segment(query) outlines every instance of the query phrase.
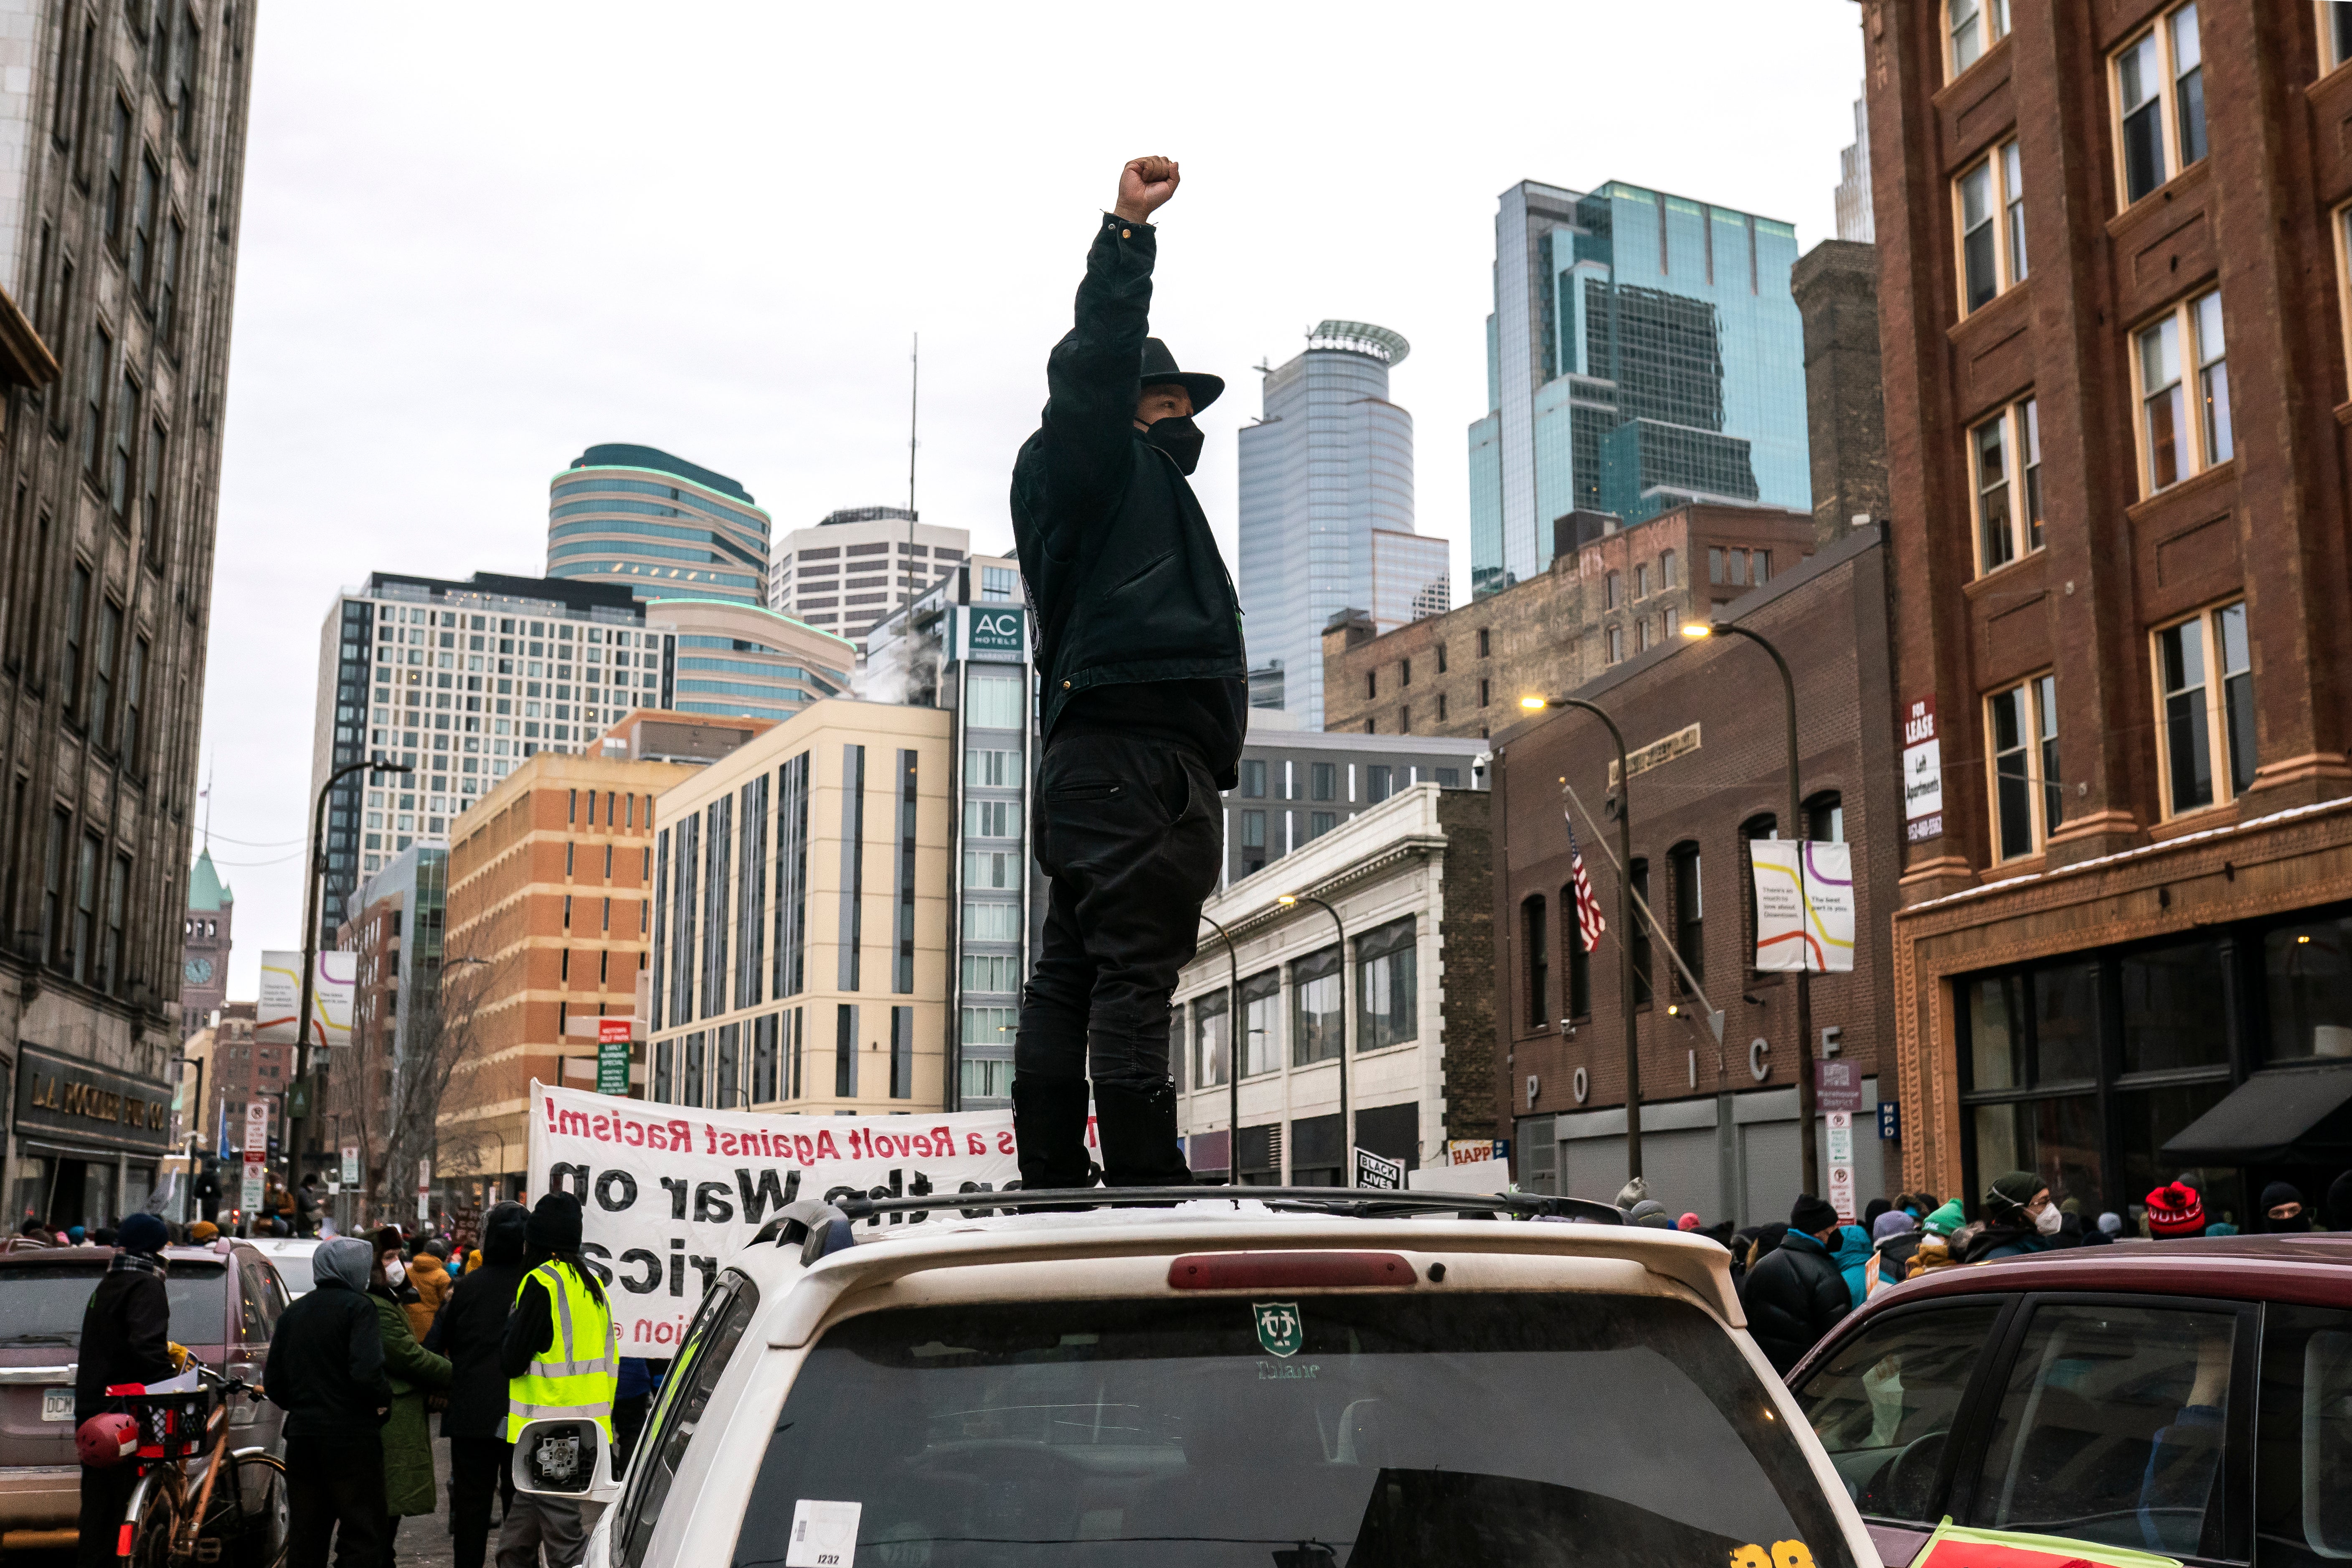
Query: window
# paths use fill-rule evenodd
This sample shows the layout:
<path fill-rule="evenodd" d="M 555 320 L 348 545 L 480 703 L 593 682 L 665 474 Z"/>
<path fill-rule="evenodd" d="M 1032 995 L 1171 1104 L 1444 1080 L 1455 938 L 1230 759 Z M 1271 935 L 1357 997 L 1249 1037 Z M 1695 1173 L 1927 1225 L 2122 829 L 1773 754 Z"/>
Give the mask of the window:
<path fill-rule="evenodd" d="M 1715 584 L 1726 584 L 1726 552 L 1720 548 L 1711 546 L 1707 552 L 1709 583 Z"/>
<path fill-rule="evenodd" d="M 1310 840 L 1331 831 L 1336 827 L 1337 817 L 1334 812 L 1314 812 L 1310 814 L 1308 837 Z"/>
<path fill-rule="evenodd" d="M 1391 768 L 1384 764 L 1370 764 L 1366 767 L 1367 803 L 1376 804 L 1388 798 L 1391 792 Z"/>
<path fill-rule="evenodd" d="M 1693 977 L 1703 985 L 1705 974 L 1705 957 L 1703 933 L 1704 906 L 1700 847 L 1696 842 L 1686 841 L 1670 850 L 1673 882 L 1675 951 Z M 1678 992 L 1688 990 L 1678 971 L 1675 984 Z"/>
<path fill-rule="evenodd" d="M 1960 243 L 1961 314 L 1971 313 L 2027 277 L 2022 207 L 2021 175 L 2018 142 L 2008 142 L 1962 174 L 1956 182 Z"/>
<path fill-rule="evenodd" d="M 1669 548 L 1662 552 L 1658 559 L 1658 580 L 1661 590 L 1677 587 L 1677 552 Z"/>
<path fill-rule="evenodd" d="M 1412 679 L 1412 664 L 1409 658 L 1400 660 L 1400 686 L 1410 686 Z"/>
<path fill-rule="evenodd" d="M 1336 764 L 1326 763 L 1310 763 L 1310 799 L 1318 802 L 1329 802 L 1335 800 L 1336 782 Z"/>
<path fill-rule="evenodd" d="M 1611 609 L 1618 608 L 1622 601 L 1622 574 L 1612 571 L 1605 576 L 1604 607 Z"/>
<path fill-rule="evenodd" d="M 83 648 L 91 579 L 89 569 L 77 561 L 70 574 L 68 594 L 64 658 L 61 671 L 66 710 L 79 714 Z"/>
<path fill-rule="evenodd" d="M 1356 1047 L 1360 1053 L 1411 1042 L 1418 1037 L 1415 930 L 1414 917 L 1407 916 L 1368 931 L 1357 942 L 1357 976 L 1359 1012 Z"/>
<path fill-rule="evenodd" d="M 100 600 L 97 633 L 92 656 L 92 676 L 88 717 L 93 733 L 102 745 L 110 735 L 112 719 L 116 647 L 121 636 L 121 610 L 110 598 Z"/>
<path fill-rule="evenodd" d="M 1240 987 L 1243 1035 L 1241 1045 L 1242 1075 L 1246 1077 L 1275 1070 L 1279 1065 L 1280 971 L 1276 968 L 1244 979 Z"/>
<path fill-rule="evenodd" d="M 1477 634 L 1477 647 L 1478 657 L 1482 658 L 1489 657 L 1490 651 L 1489 630 L 1482 627 Z"/>
<path fill-rule="evenodd" d="M 2042 674 L 1988 699 L 1988 724 L 1992 774 L 1994 847 L 1998 860 L 2039 853 L 2062 819 L 2063 786 L 2059 771 L 2053 675 Z"/>
<path fill-rule="evenodd" d="M 1491 688 L 1489 679 L 1480 678 L 1477 689 L 1477 703 L 1480 708 L 1490 706 L 1491 700 Z"/>
<path fill-rule="evenodd" d="M 94 946 L 99 892 L 97 880 L 100 842 L 94 834 L 85 834 L 80 841 L 77 863 L 69 967 L 70 975 L 77 984 L 88 982 L 95 954 Z"/>
<path fill-rule="evenodd" d="M 1653 626 L 1649 617 L 1643 616 L 1635 623 L 1636 651 L 1644 651 L 1653 646 Z"/>
<path fill-rule="evenodd" d="M 2112 56 L 2111 87 L 2115 97 L 2122 203 L 2132 205 L 2204 157 L 2207 151 L 2198 11 L 2194 3 L 2178 7 Z"/>
<path fill-rule="evenodd" d="M 2234 451 L 2223 329 L 2217 291 L 2210 291 L 2176 307 L 2135 334 L 2142 410 L 2143 478 L 2147 493 L 2155 493 L 2201 469 L 2230 459 Z M 2200 416 L 2192 424 L 2188 415 L 2184 372 L 2193 364 Z"/>
<path fill-rule="evenodd" d="M 106 390 L 110 374 L 112 340 L 102 327 L 93 326 L 85 365 L 84 424 L 80 442 L 82 467 L 94 484 L 98 480 L 100 447 L 103 439 Z"/>
<path fill-rule="evenodd" d="M 2166 816 L 2174 816 L 2233 797 L 2252 784 L 2256 763 L 2256 741 L 2244 604 L 2237 603 L 2204 614 L 2156 633 L 2156 654 Z"/>
<path fill-rule="evenodd" d="M 2323 69 L 2331 71 L 2352 61 L 2352 5 L 2340 0 L 2322 0 L 2317 5 L 2319 43 Z"/>
<path fill-rule="evenodd" d="M 1946 16 L 1948 36 L 1949 39 L 1948 75 L 1955 77 L 1968 68 L 2008 32 L 2008 0 L 1948 0 Z"/>
<path fill-rule="evenodd" d="M 1524 1025 L 1529 1031 L 1545 1028 L 1549 1021 L 1549 953 L 1546 901 L 1540 893 L 1528 897 L 1522 903 L 1521 931 L 1525 982 L 1524 1003 Z"/>
<path fill-rule="evenodd" d="M 2059 1303 L 2038 1305 L 2013 1362 L 1990 1438 L 1968 1522 L 2000 1529 L 2056 1534 L 2179 1555 L 2205 1555 L 2208 1500 L 2227 1490 L 2215 1485 L 2227 1423 L 2237 1312 L 2123 1305 Z"/>
<path fill-rule="evenodd" d="M 142 388 L 127 371 L 122 380 L 121 400 L 117 409 L 107 489 L 110 503 L 118 522 L 126 521 L 132 489 L 132 450 L 140 420 Z"/>
<path fill-rule="evenodd" d="M 1795 1397 L 1864 1516 L 1925 1525 L 1933 1524 L 1935 1466 L 1895 1463 L 1906 1448 L 1919 1443 L 1921 1453 L 1939 1452 L 1954 1426 L 1959 1405 L 2000 1309 L 1995 1303 L 1982 1303 L 1898 1312 L 1879 1319 L 1818 1364 Z"/>
<path fill-rule="evenodd" d="M 1376 698 L 1378 694 L 1377 671 L 1367 671 L 1365 679 L 1365 695 L 1368 699 Z"/>
<path fill-rule="evenodd" d="M 1650 582 L 1651 567 L 1647 562 L 1635 566 L 1635 580 L 1634 595 L 1637 600 L 1647 596 L 1651 591 Z"/>
<path fill-rule="evenodd" d="M 66 956 L 66 931 L 64 910 L 68 855 L 72 833 L 70 815 L 64 807 L 52 809 L 44 854 L 40 939 L 43 960 L 53 966 L 63 967 Z"/>
<path fill-rule="evenodd" d="M 105 237 L 119 250 L 122 243 L 131 132 L 131 109 L 119 99 L 115 101 L 105 185 Z"/>
<path fill-rule="evenodd" d="M 2352 1312 L 2277 1303 L 2264 1309 L 2255 1451 L 2254 1532 L 2265 1568 L 2311 1568 L 2352 1555 Z"/>
<path fill-rule="evenodd" d="M 1624 657 L 1622 626 L 1612 626 L 1606 629 L 1606 661 L 1611 664 L 1622 661 Z"/>
<path fill-rule="evenodd" d="M 116 856 L 110 862 L 105 902 L 105 914 L 97 984 L 100 990 L 112 994 L 122 986 L 127 889 L 130 878 L 130 862 L 127 857 Z"/>
<path fill-rule="evenodd" d="M 1760 586 L 1766 584 L 1769 580 L 1771 573 L 1771 555 L 1769 550 L 1758 550 L 1753 552 L 1753 584 Z"/>
<path fill-rule="evenodd" d="M 1226 1083 L 1230 1055 L 1230 1020 L 1227 994 L 1222 990 L 1202 994 L 1193 1001 L 1192 1059 L 1195 1087 L 1204 1089 Z"/>
<path fill-rule="evenodd" d="M 1448 672 L 1448 661 L 1446 645 L 1439 642 L 1435 647 L 1435 658 L 1437 672 L 1442 675 Z"/>
<path fill-rule="evenodd" d="M 184 225 L 175 216 L 170 220 L 166 229 L 158 274 L 154 305 L 156 341 L 169 352 L 173 349 L 178 274 L 184 245 Z"/>
<path fill-rule="evenodd" d="M 1565 961 L 1566 974 L 1563 1016 L 1570 1019 L 1590 1016 L 1591 1009 L 1590 992 L 1590 955 L 1584 943 L 1581 922 L 1578 915 L 1574 884 L 1563 885 L 1559 893 L 1561 947 Z"/>
<path fill-rule="evenodd" d="M 138 771 L 141 760 L 142 682 L 150 647 L 148 638 L 140 637 L 133 640 L 125 667 L 122 689 L 122 721 L 120 745 L 123 764 L 134 772 Z"/>
<path fill-rule="evenodd" d="M 144 531 L 147 560 L 151 567 L 161 569 L 165 560 L 165 537 L 163 523 L 162 490 L 165 433 L 162 426 L 152 426 L 144 456 L 142 489 L 143 500 L 141 525 Z"/>
<path fill-rule="evenodd" d="M 1293 1004 L 1293 1066 L 1304 1066 L 1339 1056 L 1339 1033 L 1343 1021 L 1341 990 L 1343 982 L 1340 950 L 1335 945 L 1295 961 L 1291 967 Z"/>
<path fill-rule="evenodd" d="M 1263 759 L 1243 759 L 1239 765 L 1239 792 L 1244 798 L 1263 798 L 1266 792 L 1266 764 Z"/>
<path fill-rule="evenodd" d="M 1266 813 L 1262 810 L 1248 810 L 1241 813 L 1241 842 L 1244 850 L 1255 850 L 1258 852 L 1256 859 L 1262 864 L 1266 835 Z"/>
<path fill-rule="evenodd" d="M 173 52 L 173 83 L 169 101 L 174 106 L 178 136 L 193 153 L 195 126 L 195 79 L 202 31 L 195 18 L 193 5 L 184 4 L 180 6 L 178 37 Z"/>

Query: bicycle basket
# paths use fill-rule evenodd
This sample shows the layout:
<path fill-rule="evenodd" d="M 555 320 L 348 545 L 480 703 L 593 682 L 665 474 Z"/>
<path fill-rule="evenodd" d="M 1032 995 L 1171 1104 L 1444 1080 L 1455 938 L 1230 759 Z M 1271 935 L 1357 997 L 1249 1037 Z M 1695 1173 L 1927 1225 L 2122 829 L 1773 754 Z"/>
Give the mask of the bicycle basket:
<path fill-rule="evenodd" d="M 140 1460 L 183 1459 L 202 1450 L 214 1394 L 203 1388 L 180 1393 L 119 1395 L 123 1409 L 139 1420 L 141 1430 Z"/>

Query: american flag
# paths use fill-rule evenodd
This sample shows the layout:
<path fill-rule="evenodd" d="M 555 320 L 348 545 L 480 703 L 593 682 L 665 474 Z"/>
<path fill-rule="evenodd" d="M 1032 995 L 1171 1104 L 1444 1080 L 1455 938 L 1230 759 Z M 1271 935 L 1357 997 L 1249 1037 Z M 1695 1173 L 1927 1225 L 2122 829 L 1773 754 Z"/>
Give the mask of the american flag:
<path fill-rule="evenodd" d="M 1606 923 L 1591 885 L 1573 826 L 1572 816 L 1568 816 L 1567 822 L 1571 855 L 1572 878 L 1581 947 L 1588 953 L 1596 952 L 1600 938 L 1606 930 Z"/>

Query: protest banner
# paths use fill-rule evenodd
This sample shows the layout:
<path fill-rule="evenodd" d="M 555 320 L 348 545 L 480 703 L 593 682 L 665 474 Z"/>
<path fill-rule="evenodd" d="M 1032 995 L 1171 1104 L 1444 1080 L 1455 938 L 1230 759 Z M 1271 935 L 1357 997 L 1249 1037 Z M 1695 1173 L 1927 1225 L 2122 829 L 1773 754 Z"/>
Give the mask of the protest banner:
<path fill-rule="evenodd" d="M 913 1196 L 999 1190 L 1018 1178 L 1010 1110 L 854 1117 L 782 1115 L 665 1105 L 532 1082 L 530 1136 L 530 1193 L 570 1191 L 583 1209 L 583 1254 L 608 1285 L 624 1355 L 668 1358 L 718 1270 L 784 1206 L 801 1198 Z M 960 1207 L 950 1200 L 931 1218 L 957 1218 Z M 925 1223 L 919 1215 L 891 1215 L 888 1223 Z M 1097 1148 L 1090 1117 L 1087 1146 Z"/>

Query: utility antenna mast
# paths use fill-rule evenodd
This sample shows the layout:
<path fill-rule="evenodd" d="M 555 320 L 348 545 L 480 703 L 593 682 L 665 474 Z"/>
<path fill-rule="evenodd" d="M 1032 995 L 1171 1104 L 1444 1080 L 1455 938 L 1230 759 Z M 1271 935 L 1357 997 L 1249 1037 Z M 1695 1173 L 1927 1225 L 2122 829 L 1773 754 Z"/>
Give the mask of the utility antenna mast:
<path fill-rule="evenodd" d="M 919 398 L 919 331 L 913 335 L 910 355 L 910 403 L 909 435 L 908 560 L 901 564 L 902 604 L 910 604 L 915 593 L 912 555 L 915 541 L 917 459 Z"/>

